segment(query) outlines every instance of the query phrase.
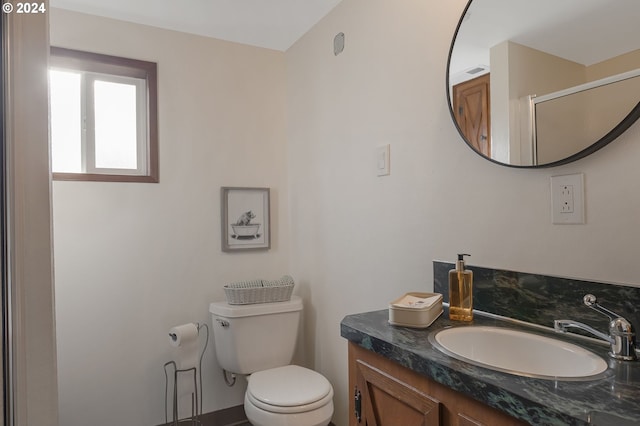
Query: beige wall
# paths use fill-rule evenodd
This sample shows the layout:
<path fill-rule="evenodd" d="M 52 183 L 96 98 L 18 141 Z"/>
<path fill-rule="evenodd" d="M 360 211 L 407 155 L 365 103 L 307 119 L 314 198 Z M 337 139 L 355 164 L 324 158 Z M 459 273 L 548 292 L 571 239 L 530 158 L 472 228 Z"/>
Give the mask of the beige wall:
<path fill-rule="evenodd" d="M 152 425 L 164 422 L 164 363 L 174 358 L 166 335 L 172 326 L 190 322 L 210 323 L 208 306 L 211 301 L 224 300 L 223 285 L 232 281 L 260 278 L 278 278 L 289 271 L 289 214 L 287 184 L 285 101 L 285 65 L 283 53 L 53 9 L 51 13 L 51 44 L 158 62 L 159 98 L 160 184 L 80 182 L 53 182 L 53 198 L 60 405 L 60 423 L 66 426 Z M 220 186 L 262 186 L 271 188 L 272 248 L 267 252 L 222 254 L 220 247 Z M 204 412 L 241 404 L 245 383 L 243 379 L 233 388 L 226 387 L 216 362 L 211 340 L 203 363 Z"/>
<path fill-rule="evenodd" d="M 531 164 L 530 149 L 527 145 L 529 141 L 520 141 L 520 135 L 527 134 L 520 129 L 522 115 L 528 113 L 521 110 L 520 98 L 531 95 L 540 96 L 584 83 L 585 79 L 585 66 L 509 41 L 507 41 L 491 48 L 491 96 L 492 144 L 497 147 L 502 154 L 497 160 L 517 165 Z M 571 115 L 573 125 L 568 125 L 567 129 L 576 129 L 573 133 L 560 135 L 562 140 L 571 135 L 572 140 L 581 141 L 585 138 L 582 132 L 584 128 L 584 117 L 580 115 Z M 555 156 L 558 152 L 556 148 L 570 150 L 579 142 L 569 142 L 559 147 L 555 144 L 546 144 L 551 145 L 548 149 L 538 150 L 540 162 L 547 162 L 547 155 Z M 546 128 L 557 129 L 552 116 L 552 120 Z M 504 151 L 509 152 L 505 159 Z M 552 157 L 558 159 L 566 156 Z"/>
<path fill-rule="evenodd" d="M 445 69 L 450 41 L 466 0 L 435 1 L 344 0 L 333 12 L 287 52 L 289 174 L 291 218 L 291 262 L 295 276 L 313 304 L 306 312 L 306 347 L 315 367 L 329 378 L 336 388 L 336 425 L 347 425 L 347 402 L 351 392 L 347 385 L 346 342 L 339 335 L 339 322 L 346 314 L 387 308 L 388 302 L 410 290 L 432 290 L 432 259 L 453 261 L 457 252 L 471 252 L 470 264 L 639 285 L 640 265 L 637 260 L 637 219 L 640 215 L 640 196 L 636 188 L 640 173 L 640 124 L 636 124 L 620 138 L 600 151 L 578 162 L 550 169 L 520 170 L 499 166 L 482 159 L 462 142 L 451 120 L 445 97 Z M 586 225 L 551 225 L 549 178 L 554 175 L 585 172 Z M 391 176 L 375 177 L 375 147 L 391 143 Z M 345 32 L 345 50 L 338 57 L 332 54 L 332 40 L 337 32 Z"/>
<path fill-rule="evenodd" d="M 587 67 L 587 81 L 591 81 L 610 76 L 633 70 L 640 68 L 640 49 L 638 49 L 633 51 Z"/>
<path fill-rule="evenodd" d="M 580 162 L 552 169 L 516 170 L 486 162 L 465 145 L 452 124 L 445 97 L 445 71 L 450 39 L 467 0 L 437 1 L 346 0 L 284 54 L 59 11 L 52 13 L 52 43 L 158 61 L 160 81 L 161 184 L 153 185 L 54 182 L 54 202 L 61 425 L 85 424 L 89 414 L 109 424 L 155 424 L 163 420 L 163 363 L 170 358 L 165 334 L 170 326 L 190 321 L 208 321 L 207 302 L 223 297 L 221 284 L 233 280 L 291 272 L 305 301 L 303 350 L 307 363 L 326 375 L 335 387 L 336 426 L 346 426 L 348 401 L 346 341 L 339 336 L 339 322 L 346 314 L 386 308 L 389 301 L 410 290 L 432 290 L 432 259 L 453 260 L 456 252 L 471 252 L 470 264 L 638 285 L 636 232 L 640 204 L 634 183 L 639 179 L 640 127 L 636 124 L 616 142 Z M 225 255 L 219 252 L 218 193 L 220 185 L 259 185 L 273 188 L 274 248 L 268 253 Z M 585 172 L 587 225 L 569 226 L 551 225 L 549 176 Z M 242 403 L 242 386 L 230 390 L 223 385 L 210 349 L 205 361 L 205 411 Z M 391 143 L 391 176 L 375 177 L 375 147 Z M 333 38 L 339 31 L 347 35 L 344 53 L 333 56 Z"/>
<path fill-rule="evenodd" d="M 509 75 L 511 94 L 512 98 L 519 98 L 523 96 L 534 94 L 540 96 L 580 84 L 585 82 L 585 69 L 583 65 L 512 42 L 507 42 L 509 47 Z"/>

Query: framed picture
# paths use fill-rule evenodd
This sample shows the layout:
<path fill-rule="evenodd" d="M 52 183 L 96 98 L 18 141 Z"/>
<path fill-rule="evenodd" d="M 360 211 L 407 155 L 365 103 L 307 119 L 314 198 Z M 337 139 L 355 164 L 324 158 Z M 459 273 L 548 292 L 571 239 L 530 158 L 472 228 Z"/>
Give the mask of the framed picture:
<path fill-rule="evenodd" d="M 270 188 L 263 188 L 221 187 L 222 251 L 229 252 L 244 250 L 268 250 L 270 246 Z"/>

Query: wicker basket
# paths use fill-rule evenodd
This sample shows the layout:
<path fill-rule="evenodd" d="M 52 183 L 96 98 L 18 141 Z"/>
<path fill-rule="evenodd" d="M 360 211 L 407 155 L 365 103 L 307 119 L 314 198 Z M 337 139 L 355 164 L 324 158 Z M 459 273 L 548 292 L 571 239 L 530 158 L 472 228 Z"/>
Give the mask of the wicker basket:
<path fill-rule="evenodd" d="M 262 280 L 255 280 L 228 284 L 224 286 L 225 295 L 228 303 L 235 305 L 265 303 L 278 302 L 290 300 L 294 286 L 294 281 L 290 276 L 286 275 L 280 279 L 272 281 Z"/>

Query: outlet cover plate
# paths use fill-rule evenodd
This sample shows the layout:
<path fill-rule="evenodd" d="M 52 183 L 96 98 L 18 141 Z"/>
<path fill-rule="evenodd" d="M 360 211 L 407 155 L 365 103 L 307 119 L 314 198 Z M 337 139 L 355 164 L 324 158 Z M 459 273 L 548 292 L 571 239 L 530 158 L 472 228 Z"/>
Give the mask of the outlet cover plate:
<path fill-rule="evenodd" d="M 584 203 L 584 174 L 579 173 L 570 175 L 556 176 L 551 177 L 552 224 L 585 224 Z"/>

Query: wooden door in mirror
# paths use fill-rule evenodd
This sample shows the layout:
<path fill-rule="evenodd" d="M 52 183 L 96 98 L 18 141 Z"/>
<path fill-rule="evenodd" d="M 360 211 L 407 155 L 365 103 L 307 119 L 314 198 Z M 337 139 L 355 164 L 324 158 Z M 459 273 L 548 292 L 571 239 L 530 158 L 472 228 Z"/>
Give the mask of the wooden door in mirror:
<path fill-rule="evenodd" d="M 486 74 L 453 86 L 453 108 L 455 112 L 455 117 L 459 128 L 470 145 L 477 151 L 486 156 L 491 156 L 490 122 L 490 74 Z"/>

